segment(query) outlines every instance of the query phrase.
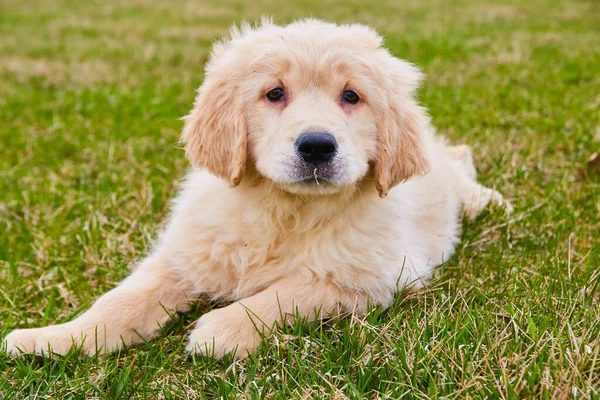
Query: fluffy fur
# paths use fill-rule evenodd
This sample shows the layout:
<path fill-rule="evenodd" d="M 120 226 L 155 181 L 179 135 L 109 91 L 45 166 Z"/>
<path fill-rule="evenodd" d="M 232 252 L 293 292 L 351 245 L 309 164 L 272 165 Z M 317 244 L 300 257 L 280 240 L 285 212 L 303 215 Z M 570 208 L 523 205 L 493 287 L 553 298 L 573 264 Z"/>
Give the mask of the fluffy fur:
<path fill-rule="evenodd" d="M 234 29 L 229 39 L 215 45 L 206 68 L 206 77 L 190 114 L 186 118 L 182 136 L 187 155 L 196 168 L 188 174 L 169 221 L 150 254 L 123 283 L 100 298 L 87 312 L 69 323 L 36 329 L 16 330 L 4 339 L 9 352 L 66 352 L 76 343 L 87 353 L 111 351 L 153 337 L 174 311 L 184 311 L 189 301 L 201 296 L 230 301 L 230 305 L 204 314 L 190 334 L 189 351 L 220 356 L 235 349 L 240 357 L 257 347 L 262 334 L 298 315 L 312 320 L 346 311 L 364 315 L 368 304 L 387 306 L 397 291 L 410 284 L 420 287 L 431 275 L 433 268 L 452 256 L 458 237 L 461 205 L 470 217 L 476 216 L 490 201 L 502 204 L 501 194 L 477 184 L 469 147 L 448 145 L 436 136 L 423 109 L 415 102 L 414 93 L 422 76 L 416 67 L 395 57 L 382 47 L 382 39 L 372 29 L 359 25 L 337 25 L 315 20 L 302 20 L 283 27 L 264 20 L 260 26 Z M 332 161 L 316 168 L 300 160 L 293 143 L 304 131 L 327 131 L 337 139 L 338 149 Z M 285 101 L 271 102 L 264 95 L 277 86 L 286 91 Z M 340 100 L 346 89 L 356 92 L 361 100 L 355 105 Z"/>

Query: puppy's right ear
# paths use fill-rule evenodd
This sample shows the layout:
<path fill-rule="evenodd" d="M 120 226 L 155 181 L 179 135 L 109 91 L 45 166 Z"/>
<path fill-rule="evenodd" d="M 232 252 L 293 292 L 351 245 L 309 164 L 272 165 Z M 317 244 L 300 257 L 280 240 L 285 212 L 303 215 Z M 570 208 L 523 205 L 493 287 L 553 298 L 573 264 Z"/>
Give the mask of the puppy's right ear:
<path fill-rule="evenodd" d="M 247 147 L 247 128 L 243 108 L 236 95 L 237 91 L 236 79 L 232 75 L 227 76 L 223 70 L 210 68 L 204 82 L 199 89 L 193 108 L 189 115 L 184 118 L 185 122 L 181 140 L 185 145 L 186 154 L 194 166 L 206 169 L 213 174 L 226 180 L 234 187 L 240 183 L 245 168 Z"/>

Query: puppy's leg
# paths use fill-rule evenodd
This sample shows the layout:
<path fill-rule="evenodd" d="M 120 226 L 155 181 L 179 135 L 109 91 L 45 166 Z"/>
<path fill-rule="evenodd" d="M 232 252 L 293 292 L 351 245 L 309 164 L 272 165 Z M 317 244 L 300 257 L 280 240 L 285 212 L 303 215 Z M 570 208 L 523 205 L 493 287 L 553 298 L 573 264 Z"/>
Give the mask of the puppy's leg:
<path fill-rule="evenodd" d="M 261 292 L 223 308 L 212 311 L 202 316 L 190 336 L 188 351 L 218 357 L 235 350 L 235 357 L 242 358 L 257 348 L 262 335 L 268 336 L 275 323 L 290 322 L 296 315 L 312 320 L 338 314 L 342 312 L 356 312 L 363 315 L 366 311 L 368 297 L 337 286 L 329 282 L 313 278 L 296 276 L 282 279 Z"/>
<path fill-rule="evenodd" d="M 457 187 L 465 215 L 472 220 L 480 214 L 490 203 L 504 208 L 508 215 L 513 211 L 512 205 L 503 198 L 502 194 L 495 190 L 483 186 L 476 181 L 476 171 L 472 156 L 472 149 L 466 145 L 459 145 L 457 146 L 447 146 L 445 149 L 446 154 L 450 156 L 454 167 L 457 173 Z"/>
<path fill-rule="evenodd" d="M 449 146 L 445 147 L 445 151 L 456 163 L 455 165 L 460 168 L 463 173 L 469 178 L 474 181 L 476 180 L 476 176 L 477 174 L 472 155 L 472 150 L 470 146 L 466 145 L 458 145 L 456 146 Z"/>
<path fill-rule="evenodd" d="M 505 200 L 501 193 L 493 189 L 484 186 L 474 181 L 472 181 L 460 187 L 460 197 L 465 215 L 471 220 L 475 219 L 489 204 L 492 204 L 501 207 L 503 207 L 506 214 L 511 214 L 513 210 L 512 204 Z"/>
<path fill-rule="evenodd" d="M 158 256 L 153 256 L 141 263 L 134 272 L 117 287 L 98 299 L 89 310 L 71 322 L 40 328 L 15 330 L 5 338 L 6 350 L 11 353 L 28 352 L 42 353 L 50 350 L 55 353 L 64 354 L 74 345 L 80 345 L 87 354 L 94 354 L 97 350 L 104 353 L 119 349 L 123 345 L 133 344 L 152 337 L 158 330 L 160 325 L 167 321 L 171 313 L 185 308 L 188 300 L 187 294 L 191 293 L 192 286 L 169 270 L 167 261 Z"/>

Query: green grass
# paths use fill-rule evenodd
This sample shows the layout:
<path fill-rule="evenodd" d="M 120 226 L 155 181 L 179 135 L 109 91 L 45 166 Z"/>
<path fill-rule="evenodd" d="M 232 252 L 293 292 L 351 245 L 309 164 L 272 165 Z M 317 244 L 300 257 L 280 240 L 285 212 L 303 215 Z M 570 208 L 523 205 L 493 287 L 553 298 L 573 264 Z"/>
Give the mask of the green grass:
<path fill-rule="evenodd" d="M 321 326 L 300 323 L 281 332 L 246 361 L 189 359 L 183 348 L 190 324 L 212 305 L 200 304 L 191 313 L 175 319 L 156 340 L 101 358 L 80 358 L 75 353 L 52 359 L 12 358 L 0 353 L 0 399 L 49 398 L 301 398 L 463 398 L 600 398 L 600 190 L 598 176 L 578 178 L 578 172 L 600 145 L 600 3 L 589 1 L 394 1 L 390 0 L 302 1 L 115 1 L 3 0 L 0 8 L 0 337 L 17 328 L 68 321 L 128 274 L 130 265 L 147 252 L 188 165 L 177 143 L 182 117 L 190 109 L 211 41 L 225 33 L 231 23 L 271 13 L 280 23 L 304 16 L 368 23 L 380 30 L 393 53 L 421 65 L 428 77 L 420 93 L 421 102 L 428 107 L 437 127 L 453 141 L 473 145 L 482 183 L 501 190 L 516 207 L 511 217 L 492 211 L 465 225 L 459 253 L 440 269 L 440 277 L 426 290 L 399 297 L 386 312 L 374 312 L 363 319 L 335 319 Z"/>

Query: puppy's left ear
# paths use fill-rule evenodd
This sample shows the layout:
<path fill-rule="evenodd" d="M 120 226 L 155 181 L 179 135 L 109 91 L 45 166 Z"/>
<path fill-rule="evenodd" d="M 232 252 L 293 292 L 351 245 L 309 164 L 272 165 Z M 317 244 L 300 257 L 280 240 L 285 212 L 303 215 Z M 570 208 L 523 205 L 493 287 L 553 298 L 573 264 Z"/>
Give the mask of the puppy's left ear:
<path fill-rule="evenodd" d="M 247 129 L 244 111 L 237 95 L 236 79 L 232 76 L 227 76 L 221 71 L 209 67 L 205 81 L 199 89 L 193 108 L 189 115 L 184 118 L 185 124 L 182 134 L 182 141 L 185 145 L 186 153 L 193 165 L 206 169 L 213 174 L 228 181 L 233 186 L 237 186 L 240 182 L 245 168 L 247 153 Z"/>
<path fill-rule="evenodd" d="M 380 197 L 385 197 L 390 189 L 400 183 L 409 179 L 414 176 L 426 173 L 429 167 L 424 141 L 429 121 L 424 109 L 417 104 L 413 96 L 422 78 L 421 72 L 413 65 L 387 54 L 386 66 L 383 72 L 385 76 L 384 80 L 386 103 L 382 107 L 379 125 L 379 133 L 378 152 L 374 170 L 375 174 L 376 184 Z"/>

